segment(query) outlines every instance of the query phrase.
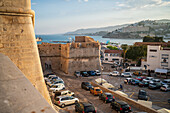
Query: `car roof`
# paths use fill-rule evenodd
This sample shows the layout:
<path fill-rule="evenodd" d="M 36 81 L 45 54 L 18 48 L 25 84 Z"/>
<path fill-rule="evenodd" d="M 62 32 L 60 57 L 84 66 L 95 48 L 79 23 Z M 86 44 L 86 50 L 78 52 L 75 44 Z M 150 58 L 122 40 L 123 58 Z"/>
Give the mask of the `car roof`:
<path fill-rule="evenodd" d="M 57 98 L 62 98 L 67 97 L 71 97 L 73 96 L 64 95 L 62 96 L 57 96 Z M 75 98 L 74 96 L 73 98 Z"/>
<path fill-rule="evenodd" d="M 103 93 L 107 95 L 113 95 L 111 93 L 107 92 Z"/>
<path fill-rule="evenodd" d="M 127 103 L 123 101 L 117 101 L 117 103 L 119 103 L 121 105 L 127 105 Z"/>
<path fill-rule="evenodd" d="M 92 106 L 92 104 L 87 102 L 79 102 L 84 105 L 82 106 Z"/>

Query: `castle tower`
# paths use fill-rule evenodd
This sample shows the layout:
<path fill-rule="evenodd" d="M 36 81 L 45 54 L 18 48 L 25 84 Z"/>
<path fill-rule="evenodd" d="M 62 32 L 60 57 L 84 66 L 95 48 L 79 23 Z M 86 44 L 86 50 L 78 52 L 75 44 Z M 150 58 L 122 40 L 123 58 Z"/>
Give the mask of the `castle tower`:
<path fill-rule="evenodd" d="M 13 62 L 24 74 L 30 81 L 34 86 L 51 105 L 51 102 L 49 94 L 43 78 L 43 75 L 40 60 L 36 42 L 35 38 L 34 27 L 34 11 L 31 10 L 31 1 L 29 0 L 0 0 L 0 53 L 2 53 L 8 56 Z"/>

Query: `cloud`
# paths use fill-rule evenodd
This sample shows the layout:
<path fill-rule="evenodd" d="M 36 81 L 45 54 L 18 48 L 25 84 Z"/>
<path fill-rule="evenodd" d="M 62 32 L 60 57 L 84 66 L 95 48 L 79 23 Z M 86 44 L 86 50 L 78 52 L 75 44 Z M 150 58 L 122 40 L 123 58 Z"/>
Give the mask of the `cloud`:
<path fill-rule="evenodd" d="M 78 2 L 88 2 L 88 0 L 78 0 Z"/>
<path fill-rule="evenodd" d="M 132 9 L 133 10 L 145 8 L 155 7 L 170 6 L 170 1 L 156 0 L 128 0 L 124 2 L 119 3 L 121 2 L 116 2 L 116 6 L 121 8 L 122 9 Z"/>
<path fill-rule="evenodd" d="M 38 3 L 34 3 L 33 1 L 32 5 L 36 5 Z"/>

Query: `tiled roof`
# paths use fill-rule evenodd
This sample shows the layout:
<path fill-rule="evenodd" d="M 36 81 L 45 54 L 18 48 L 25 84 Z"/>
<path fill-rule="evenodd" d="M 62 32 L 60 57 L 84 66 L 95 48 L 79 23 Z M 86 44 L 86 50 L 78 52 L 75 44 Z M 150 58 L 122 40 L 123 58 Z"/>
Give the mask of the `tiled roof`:
<path fill-rule="evenodd" d="M 122 54 L 123 52 L 123 50 L 105 50 L 104 54 L 105 53 L 117 53 Z"/>

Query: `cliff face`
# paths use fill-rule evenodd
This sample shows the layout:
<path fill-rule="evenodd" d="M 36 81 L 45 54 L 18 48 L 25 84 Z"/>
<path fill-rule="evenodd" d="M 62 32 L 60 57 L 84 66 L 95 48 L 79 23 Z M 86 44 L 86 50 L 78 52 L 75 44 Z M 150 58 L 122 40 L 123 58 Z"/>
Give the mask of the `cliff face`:
<path fill-rule="evenodd" d="M 33 85 L 42 95 L 51 105 L 51 101 L 44 81 L 40 60 L 39 55 L 35 38 L 34 27 L 34 13 L 31 9 L 31 1 L 29 0 L 0 0 L 0 53 L 2 53 L 9 57 L 12 61 L 24 74 L 30 81 Z"/>

